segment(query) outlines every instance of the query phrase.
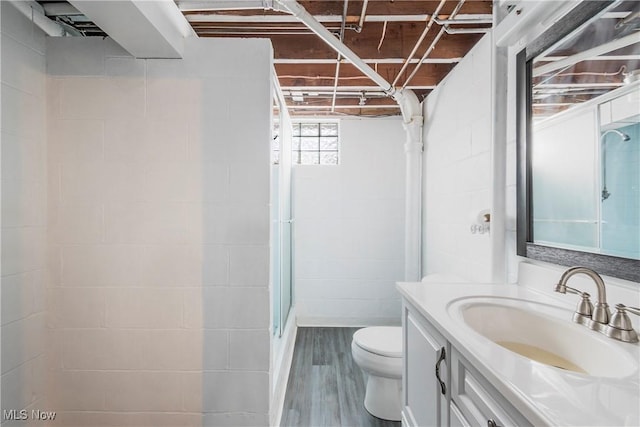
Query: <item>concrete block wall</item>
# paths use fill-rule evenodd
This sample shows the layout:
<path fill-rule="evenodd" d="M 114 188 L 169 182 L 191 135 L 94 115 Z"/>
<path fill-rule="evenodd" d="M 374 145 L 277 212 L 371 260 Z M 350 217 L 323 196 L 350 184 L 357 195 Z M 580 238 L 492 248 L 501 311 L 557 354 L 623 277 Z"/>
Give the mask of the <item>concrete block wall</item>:
<path fill-rule="evenodd" d="M 491 208 L 491 191 L 492 96 L 491 92 L 492 48 L 490 35 L 486 35 L 476 45 L 425 100 L 423 104 L 425 123 L 423 136 L 424 141 L 423 258 L 423 274 L 444 273 L 456 275 L 471 281 L 491 281 L 491 244 L 489 234 L 471 234 L 470 228 L 479 212 Z"/>
<path fill-rule="evenodd" d="M 45 111 L 46 107 L 45 84 L 45 36 L 8 2 L 0 2 L 1 95 L 2 117 L 0 124 L 1 156 L 1 269 L 0 299 L 1 303 L 1 370 L 0 411 L 25 410 L 30 415 L 32 409 L 44 409 L 45 371 L 47 348 L 45 341 L 46 307 L 45 303 L 46 251 L 46 152 Z M 43 422 L 30 420 L 18 421 L 0 415 L 2 427 L 36 425 Z"/>
<path fill-rule="evenodd" d="M 154 426 L 255 424 L 268 424 L 270 390 L 269 385 L 269 136 L 271 99 L 271 49 L 268 41 L 189 39 L 183 60 L 141 60 L 131 57 L 110 40 L 67 38 L 49 40 L 47 48 L 47 87 L 49 147 L 49 238 L 50 280 L 47 289 L 49 337 L 51 353 L 49 379 L 50 407 L 58 411 L 57 425 Z"/>
<path fill-rule="evenodd" d="M 400 324 L 400 301 L 394 283 L 403 279 L 404 199 L 404 147 L 405 135 L 400 118 L 385 119 L 340 119 L 340 164 L 336 166 L 295 165 L 293 173 L 295 232 L 295 292 L 298 323 L 302 325 L 355 325 Z"/>

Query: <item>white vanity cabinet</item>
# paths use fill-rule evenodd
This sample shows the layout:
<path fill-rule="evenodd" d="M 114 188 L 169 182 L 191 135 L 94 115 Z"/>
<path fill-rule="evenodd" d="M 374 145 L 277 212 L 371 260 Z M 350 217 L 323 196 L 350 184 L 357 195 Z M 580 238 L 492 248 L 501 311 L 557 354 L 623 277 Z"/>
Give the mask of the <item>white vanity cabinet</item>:
<path fill-rule="evenodd" d="M 426 426 L 577 426 L 594 425 L 603 426 L 640 425 L 640 413 L 638 406 L 640 399 L 640 346 L 611 340 L 572 322 L 573 304 L 560 305 L 557 296 L 524 285 L 402 282 L 396 285 L 402 299 L 404 367 L 402 413 L 403 427 Z M 518 354 L 496 344 L 502 340 L 518 342 L 521 332 L 524 343 L 543 332 L 550 344 L 571 345 L 571 358 L 578 357 L 594 370 L 592 375 L 560 369 Z M 531 282 L 555 283 L 557 275 L 532 275 Z M 491 316 L 492 310 L 503 310 L 506 317 Z M 524 313 L 533 315 L 522 323 L 517 317 Z M 490 337 L 480 332 L 484 328 L 496 333 Z M 587 341 L 579 345 L 578 334 Z M 546 327 L 534 322 L 550 322 Z M 445 387 L 443 394 L 440 380 Z"/>
<path fill-rule="evenodd" d="M 489 427 L 504 426 L 532 426 L 529 422 L 483 377 L 479 373 L 456 349 L 452 347 L 451 364 L 451 399 L 450 408 L 452 413 L 456 413 L 460 421 L 453 422 L 449 425 L 461 425 L 480 426 L 485 425 Z"/>
<path fill-rule="evenodd" d="M 448 397 L 449 392 L 447 384 L 449 376 L 448 370 L 449 362 L 447 342 L 428 322 L 405 306 L 403 310 L 403 353 L 404 357 L 403 372 L 403 426 L 443 426 L 448 425 Z"/>
<path fill-rule="evenodd" d="M 532 426 L 529 422 L 468 362 L 424 316 L 407 301 L 403 300 L 404 367 L 403 378 L 403 427 L 442 426 Z"/>

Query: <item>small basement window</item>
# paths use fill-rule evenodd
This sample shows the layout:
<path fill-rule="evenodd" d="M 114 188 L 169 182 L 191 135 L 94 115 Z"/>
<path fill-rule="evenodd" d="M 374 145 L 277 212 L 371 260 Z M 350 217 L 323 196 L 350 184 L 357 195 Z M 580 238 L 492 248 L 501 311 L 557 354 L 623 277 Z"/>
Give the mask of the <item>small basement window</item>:
<path fill-rule="evenodd" d="M 339 129 L 338 122 L 293 122 L 292 161 L 297 164 L 306 165 L 337 165 L 339 162 Z"/>

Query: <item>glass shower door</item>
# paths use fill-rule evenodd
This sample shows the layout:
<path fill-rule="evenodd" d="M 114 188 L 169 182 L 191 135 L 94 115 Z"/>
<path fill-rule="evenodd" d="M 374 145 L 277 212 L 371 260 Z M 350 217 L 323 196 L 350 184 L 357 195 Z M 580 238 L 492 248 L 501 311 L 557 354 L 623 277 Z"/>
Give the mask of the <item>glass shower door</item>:
<path fill-rule="evenodd" d="M 272 294 L 272 325 L 274 335 L 279 335 L 281 326 L 281 265 L 281 226 L 279 197 L 280 181 L 279 176 L 281 167 L 277 164 L 272 164 L 271 169 L 271 243 L 271 272 Z"/>
<path fill-rule="evenodd" d="M 286 107 L 280 108 L 284 103 L 276 91 L 274 98 L 274 105 L 272 145 L 271 194 L 271 262 L 272 298 L 273 315 L 272 319 L 274 335 L 281 336 L 289 316 L 293 300 L 292 279 L 292 242 L 293 224 L 291 202 L 291 124 Z"/>

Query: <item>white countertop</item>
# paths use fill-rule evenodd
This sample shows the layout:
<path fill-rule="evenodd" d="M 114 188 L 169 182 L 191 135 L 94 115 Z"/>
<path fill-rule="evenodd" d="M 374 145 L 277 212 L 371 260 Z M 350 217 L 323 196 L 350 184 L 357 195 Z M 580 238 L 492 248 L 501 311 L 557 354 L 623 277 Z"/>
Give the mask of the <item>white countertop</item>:
<path fill-rule="evenodd" d="M 458 316 L 450 314 L 459 298 L 474 296 L 522 299 L 542 304 L 535 307 L 548 315 L 571 322 L 575 300 L 567 297 L 567 304 L 533 289 L 517 285 L 453 284 L 421 283 L 398 283 L 397 287 L 403 297 L 440 331 L 445 338 L 526 418 L 534 425 L 585 426 L 640 426 L 640 372 L 637 368 L 630 375 L 620 378 L 595 377 L 563 370 L 539 363 L 511 352 L 495 344 L 469 327 Z M 640 364 L 640 345 L 618 342 L 594 331 L 587 331 L 597 340 L 603 339 L 627 353 Z"/>

